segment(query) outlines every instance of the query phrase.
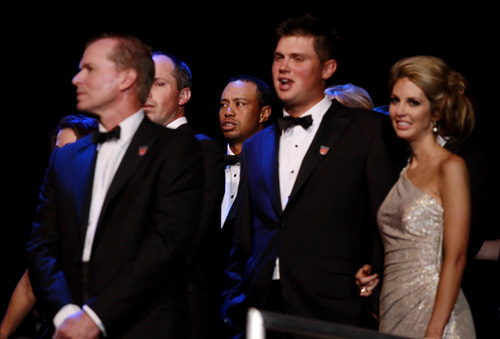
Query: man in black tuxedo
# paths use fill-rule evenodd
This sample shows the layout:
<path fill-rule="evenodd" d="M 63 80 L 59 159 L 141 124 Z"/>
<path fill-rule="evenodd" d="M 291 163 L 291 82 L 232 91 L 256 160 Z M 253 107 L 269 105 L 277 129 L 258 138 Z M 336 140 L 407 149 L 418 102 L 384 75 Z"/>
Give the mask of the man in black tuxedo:
<path fill-rule="evenodd" d="M 240 162 L 239 158 L 244 141 L 263 129 L 271 114 L 273 101 L 273 93 L 267 84 L 261 80 L 249 75 L 238 75 L 229 80 L 221 95 L 219 115 L 220 126 L 223 134 L 228 143 L 225 159 L 225 187 L 221 210 L 221 229 L 219 233 L 217 246 L 219 270 L 225 270 L 234 231 L 234 220 L 237 209 L 232 206 L 236 198 L 240 179 Z"/>
<path fill-rule="evenodd" d="M 201 142 L 204 158 L 204 193 L 201 222 L 191 252 L 188 257 L 189 270 L 188 283 L 188 297 L 190 308 L 190 330 L 192 339 L 210 338 L 210 314 L 213 314 L 214 305 L 210 297 L 212 284 L 215 284 L 215 253 L 216 237 L 219 230 L 221 202 L 224 194 L 224 160 L 222 151 L 218 143 L 206 135 L 196 132 L 186 119 L 186 106 L 191 98 L 192 78 L 191 73 L 186 63 L 173 54 L 162 52 L 153 52 L 153 59 L 155 66 L 155 80 L 143 109 L 152 121 L 160 125 L 188 133 L 194 136 Z"/>
<path fill-rule="evenodd" d="M 284 118 L 248 139 L 244 144 L 241 155 L 242 173 L 237 200 L 238 206 L 235 231 L 227 272 L 229 283 L 223 294 L 225 300 L 222 311 L 229 336 L 240 337 L 244 332 L 247 309 L 251 307 L 357 326 L 377 327 L 371 313 L 377 310 L 377 305 L 359 296 L 354 274 L 367 261 L 372 263 L 375 271 L 382 272 L 383 253 L 375 217 L 379 206 L 396 180 L 401 165 L 389 150 L 395 137 L 387 116 L 368 110 L 348 108 L 326 97 L 324 93 L 326 82 L 336 70 L 337 64 L 333 55 L 334 43 L 329 29 L 312 17 L 306 16 L 285 21 L 277 30 L 278 38 L 272 69 L 273 81 L 277 95 L 284 105 Z"/>
<path fill-rule="evenodd" d="M 43 303 L 47 312 L 54 316 L 55 338 L 69 337 L 94 338 L 105 336 L 112 338 L 187 338 L 188 325 L 186 284 L 187 256 L 199 224 L 203 185 L 202 151 L 199 142 L 190 135 L 160 127 L 146 118 L 142 108 L 154 80 L 154 65 L 149 47 L 134 37 L 117 35 L 104 35 L 88 43 L 80 63 L 80 70 L 72 80 L 76 88 L 78 109 L 99 116 L 101 133 L 85 137 L 52 153 L 41 188 L 39 205 L 36 212 L 28 247 L 30 276 L 37 299 Z"/>
<path fill-rule="evenodd" d="M 239 75 L 229 79 L 221 95 L 220 102 L 219 116 L 220 128 L 227 142 L 227 149 L 225 157 L 225 184 L 224 195 L 221 207 L 220 228 L 217 238 L 216 253 L 216 271 L 217 277 L 215 286 L 217 302 L 220 303 L 220 296 L 226 284 L 224 271 L 226 266 L 231 246 L 235 225 L 236 206 L 232 205 L 237 196 L 240 177 L 240 162 L 239 158 L 244 141 L 264 128 L 271 114 L 273 102 L 273 94 L 270 88 L 264 81 L 249 75 Z M 220 324 L 220 313 L 216 313 L 214 323 Z"/>

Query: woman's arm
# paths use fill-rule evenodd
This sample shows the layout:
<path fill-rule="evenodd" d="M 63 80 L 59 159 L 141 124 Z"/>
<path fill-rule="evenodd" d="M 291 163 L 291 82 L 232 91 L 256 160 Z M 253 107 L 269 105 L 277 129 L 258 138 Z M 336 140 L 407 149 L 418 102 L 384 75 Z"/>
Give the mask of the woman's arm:
<path fill-rule="evenodd" d="M 5 315 L 0 327 L 0 339 L 7 338 L 11 336 L 34 306 L 36 301 L 36 299 L 34 295 L 29 277 L 28 271 L 26 270 L 16 287 L 11 298 Z"/>
<path fill-rule="evenodd" d="M 444 257 L 434 307 L 425 337 L 441 338 L 457 299 L 461 284 L 462 276 L 465 267 L 470 223 L 470 193 L 467 169 L 464 161 L 457 156 L 452 156 L 442 164 L 439 173 L 438 189 L 441 196 L 444 212 L 444 232 L 443 237 Z"/>

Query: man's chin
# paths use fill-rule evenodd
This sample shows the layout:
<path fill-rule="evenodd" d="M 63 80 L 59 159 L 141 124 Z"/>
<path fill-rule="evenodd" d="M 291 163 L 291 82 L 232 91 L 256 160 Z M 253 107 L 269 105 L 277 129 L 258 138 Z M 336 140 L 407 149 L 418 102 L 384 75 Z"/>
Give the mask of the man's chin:
<path fill-rule="evenodd" d="M 76 107 L 78 111 L 83 112 L 91 112 L 91 108 L 87 105 L 85 105 L 82 103 L 77 103 Z"/>

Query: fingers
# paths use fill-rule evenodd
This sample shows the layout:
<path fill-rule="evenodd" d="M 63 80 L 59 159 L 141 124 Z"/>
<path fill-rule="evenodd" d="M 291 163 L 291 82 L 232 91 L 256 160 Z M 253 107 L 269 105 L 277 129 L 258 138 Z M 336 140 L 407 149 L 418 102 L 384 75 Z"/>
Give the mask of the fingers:
<path fill-rule="evenodd" d="M 360 287 L 372 283 L 376 280 L 378 280 L 378 273 L 375 273 L 371 275 L 357 274 L 356 275 L 356 284 Z"/>
<path fill-rule="evenodd" d="M 356 279 L 360 280 L 365 278 L 369 276 L 371 272 L 371 266 L 367 264 L 365 264 L 359 269 L 355 275 Z"/>
<path fill-rule="evenodd" d="M 355 275 L 356 283 L 360 290 L 360 296 L 370 296 L 378 284 L 380 280 L 378 277 L 378 273 L 371 274 L 371 269 L 372 269 L 371 265 L 365 264 L 359 269 Z"/>
<path fill-rule="evenodd" d="M 360 296 L 364 296 L 367 297 L 371 295 L 372 295 L 373 291 L 377 286 L 380 280 L 381 279 L 376 278 L 376 279 L 371 280 L 365 284 L 358 285 L 360 289 Z"/>
<path fill-rule="evenodd" d="M 367 275 L 369 275 L 371 272 L 371 265 L 367 264 L 366 264 L 362 266 L 361 270 Z"/>

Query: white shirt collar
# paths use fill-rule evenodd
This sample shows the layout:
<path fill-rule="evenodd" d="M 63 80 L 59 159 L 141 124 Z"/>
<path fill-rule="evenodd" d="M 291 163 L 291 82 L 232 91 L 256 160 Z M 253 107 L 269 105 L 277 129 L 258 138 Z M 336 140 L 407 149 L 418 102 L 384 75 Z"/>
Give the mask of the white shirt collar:
<path fill-rule="evenodd" d="M 449 138 L 448 137 L 444 137 L 438 134 L 436 137 L 437 142 L 442 146 L 444 146 L 447 142 Z"/>
<path fill-rule="evenodd" d="M 186 117 L 181 117 L 177 119 L 166 125 L 166 127 L 172 129 L 176 129 L 180 126 L 188 122 Z"/>
<path fill-rule="evenodd" d="M 233 151 L 231 149 L 229 143 L 227 145 L 227 153 L 225 154 L 231 155 L 235 155 Z"/>
<path fill-rule="evenodd" d="M 126 144 L 133 136 L 137 130 L 145 115 L 145 114 L 141 108 L 140 110 L 128 117 L 124 120 L 119 123 L 120 129 L 120 137 L 117 141 L 122 145 Z M 102 132 L 107 132 L 104 126 L 99 122 L 99 130 Z"/>

